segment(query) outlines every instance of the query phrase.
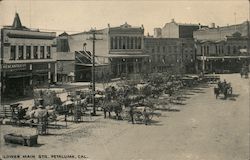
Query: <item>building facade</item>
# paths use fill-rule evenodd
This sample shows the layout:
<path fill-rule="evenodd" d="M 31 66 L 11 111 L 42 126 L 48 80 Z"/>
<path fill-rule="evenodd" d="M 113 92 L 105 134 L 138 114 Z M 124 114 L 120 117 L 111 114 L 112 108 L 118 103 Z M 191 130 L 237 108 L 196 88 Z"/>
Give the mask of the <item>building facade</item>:
<path fill-rule="evenodd" d="M 194 41 L 193 39 L 179 38 L 157 38 L 145 37 L 144 42 L 145 52 L 150 55 L 150 60 L 149 58 L 150 66 L 150 70 L 153 72 L 163 72 L 186 73 L 194 73 L 195 69 L 195 64 L 194 66 L 195 58 L 195 52 Z"/>
<path fill-rule="evenodd" d="M 16 13 L 13 24 L 12 26 L 6 26 L 1 29 L 1 68 L 2 96 L 27 96 L 32 93 L 33 87 L 38 87 L 45 86 L 52 82 L 56 82 L 56 71 L 55 60 L 53 56 L 56 51 L 56 33 L 52 32 L 41 32 L 37 30 L 33 30 L 29 29 L 22 25 L 18 14 Z"/>
<path fill-rule="evenodd" d="M 200 71 L 209 72 L 223 73 L 234 72 L 239 72 L 243 66 L 249 66 L 250 57 L 249 50 L 250 45 L 249 32 L 249 22 L 244 22 L 240 24 L 220 27 L 215 28 L 215 27 L 201 29 L 194 32 L 194 37 L 196 41 L 198 66 L 197 67 Z"/>
<path fill-rule="evenodd" d="M 179 23 L 175 22 L 175 21 L 173 18 L 172 21 L 170 23 L 166 23 L 163 28 L 155 28 L 154 31 L 154 37 L 157 38 L 193 38 L 193 32 L 201 28 L 206 27 L 199 24 L 195 24 Z"/>
<path fill-rule="evenodd" d="M 106 68 L 105 70 L 109 70 L 112 77 L 118 77 L 124 74 L 129 74 L 147 72 L 147 69 L 144 68 L 145 63 L 148 63 L 148 56 L 144 52 L 144 30 L 143 26 L 139 27 L 134 27 L 126 23 L 117 27 L 110 27 L 109 24 L 107 28 L 99 30 L 95 30 L 95 60 L 98 65 L 102 68 Z M 85 32 L 69 35 L 68 38 L 70 51 L 78 52 L 79 57 L 92 57 L 93 49 L 93 31 Z M 102 67 L 101 66 L 106 66 Z"/>

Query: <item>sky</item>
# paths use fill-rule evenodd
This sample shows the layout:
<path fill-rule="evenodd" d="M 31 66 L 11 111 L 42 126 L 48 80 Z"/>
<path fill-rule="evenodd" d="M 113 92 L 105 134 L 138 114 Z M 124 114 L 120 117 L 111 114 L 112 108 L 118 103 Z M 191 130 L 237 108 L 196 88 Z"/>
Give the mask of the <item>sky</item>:
<path fill-rule="evenodd" d="M 133 26 L 139 26 L 143 25 L 145 29 L 145 34 L 150 33 L 152 36 L 154 28 L 158 27 L 162 28 L 164 24 L 169 22 L 174 18 L 176 22 L 185 23 L 200 23 L 204 25 L 208 25 L 212 23 L 221 26 L 229 25 L 237 23 L 241 23 L 249 18 L 249 4 L 248 0 L 146 0 L 97 0 L 90 1 L 86 0 L 8 0 L 0 0 L 0 27 L 12 24 L 14 18 L 15 12 L 18 12 L 23 25 L 30 28 L 37 28 L 41 30 L 55 31 L 59 34 L 65 31 L 69 33 L 74 33 L 86 31 L 92 28 L 100 29 L 105 28 L 110 24 L 110 26 L 118 26 L 123 24 L 126 22 Z"/>

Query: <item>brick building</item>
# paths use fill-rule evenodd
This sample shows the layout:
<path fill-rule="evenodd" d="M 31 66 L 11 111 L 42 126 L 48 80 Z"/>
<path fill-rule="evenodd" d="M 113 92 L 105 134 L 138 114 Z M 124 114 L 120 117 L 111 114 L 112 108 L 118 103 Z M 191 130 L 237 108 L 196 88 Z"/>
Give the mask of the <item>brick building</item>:
<path fill-rule="evenodd" d="M 2 95 L 5 97 L 11 96 L 15 97 L 20 96 L 27 96 L 32 93 L 33 87 L 47 86 L 49 83 L 57 81 L 56 77 L 55 62 L 54 54 L 56 51 L 56 32 L 41 32 L 38 30 L 32 30 L 23 26 L 21 22 L 18 14 L 16 13 L 13 24 L 12 26 L 4 26 L 1 30 L 1 69 Z"/>
<path fill-rule="evenodd" d="M 145 37 L 144 42 L 145 52 L 151 56 L 149 62 L 150 60 L 150 67 L 153 72 L 161 72 L 168 71 L 178 73 L 194 73 L 195 51 L 194 45 L 194 41 L 193 39 L 181 38 L 159 38 Z"/>

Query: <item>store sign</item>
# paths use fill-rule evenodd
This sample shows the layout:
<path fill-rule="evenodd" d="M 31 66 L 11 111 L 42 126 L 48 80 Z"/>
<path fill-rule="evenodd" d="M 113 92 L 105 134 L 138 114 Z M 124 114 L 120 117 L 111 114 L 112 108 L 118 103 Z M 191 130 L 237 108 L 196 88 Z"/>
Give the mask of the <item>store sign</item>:
<path fill-rule="evenodd" d="M 8 71 L 13 71 L 26 70 L 27 68 L 27 64 L 3 64 L 2 67 L 3 70 Z"/>

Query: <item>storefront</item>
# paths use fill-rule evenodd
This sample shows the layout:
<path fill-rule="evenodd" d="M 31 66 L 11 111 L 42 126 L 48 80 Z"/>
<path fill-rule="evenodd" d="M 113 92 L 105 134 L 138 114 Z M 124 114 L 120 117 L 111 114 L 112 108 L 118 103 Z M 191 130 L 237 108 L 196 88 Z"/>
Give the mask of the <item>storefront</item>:
<path fill-rule="evenodd" d="M 54 63 L 34 63 L 36 64 L 28 63 L 19 63 L 15 64 L 11 63 L 13 64 L 3 64 L 2 67 L 2 94 L 3 98 L 26 97 L 32 96 L 32 92 L 34 87 L 38 88 L 41 87 L 48 87 L 48 84 L 53 81 L 53 77 L 54 71 L 50 68 L 54 68 Z"/>

